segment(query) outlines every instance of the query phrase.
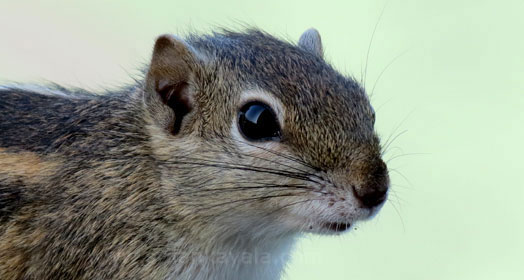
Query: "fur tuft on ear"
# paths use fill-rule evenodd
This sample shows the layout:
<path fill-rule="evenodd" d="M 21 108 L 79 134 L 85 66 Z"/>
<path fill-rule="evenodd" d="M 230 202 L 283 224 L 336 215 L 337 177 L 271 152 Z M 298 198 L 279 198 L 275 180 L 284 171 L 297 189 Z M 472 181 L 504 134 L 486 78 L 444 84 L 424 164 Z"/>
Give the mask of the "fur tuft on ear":
<path fill-rule="evenodd" d="M 301 36 L 298 42 L 298 46 L 305 50 L 306 50 L 320 57 L 321 58 L 323 58 L 323 49 L 321 39 L 319 32 L 315 29 L 313 28 L 309 28 L 311 29 L 306 30 Z"/>
<path fill-rule="evenodd" d="M 161 35 L 156 41 L 149 70 L 147 74 L 144 101 L 147 108 L 152 117 L 158 125 L 169 130 L 171 133 L 176 134 L 180 131 L 183 119 L 193 108 L 194 104 L 194 91 L 190 88 L 191 81 L 194 77 L 195 71 L 199 64 L 196 52 L 184 41 L 172 35 Z"/>

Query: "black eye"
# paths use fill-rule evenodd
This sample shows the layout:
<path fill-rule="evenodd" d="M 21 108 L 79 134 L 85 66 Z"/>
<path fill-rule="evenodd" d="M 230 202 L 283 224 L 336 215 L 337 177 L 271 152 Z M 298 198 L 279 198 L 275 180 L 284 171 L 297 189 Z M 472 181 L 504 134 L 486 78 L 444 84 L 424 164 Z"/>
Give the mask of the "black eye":
<path fill-rule="evenodd" d="M 242 107 L 238 114 L 239 129 L 245 138 L 254 141 L 262 141 L 275 140 L 279 139 L 281 135 L 280 126 L 273 110 L 267 105 L 257 101 L 246 103 L 243 107 Z"/>

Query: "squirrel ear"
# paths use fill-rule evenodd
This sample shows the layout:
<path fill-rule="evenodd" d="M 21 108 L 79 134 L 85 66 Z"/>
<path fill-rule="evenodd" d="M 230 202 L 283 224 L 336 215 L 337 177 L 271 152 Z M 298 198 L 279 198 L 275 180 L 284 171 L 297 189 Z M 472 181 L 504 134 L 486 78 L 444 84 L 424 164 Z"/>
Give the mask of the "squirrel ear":
<path fill-rule="evenodd" d="M 199 66 L 195 51 L 188 44 L 172 35 L 163 35 L 157 38 L 154 48 L 152 59 L 149 70 L 147 74 L 144 101 L 151 116 L 159 125 L 170 130 L 174 135 L 180 131 L 183 118 L 192 110 L 194 103 L 193 91 L 190 86 L 190 80 L 194 78 L 195 69 Z"/>
<path fill-rule="evenodd" d="M 305 50 L 306 50 L 320 57 L 321 58 L 323 58 L 323 49 L 321 39 L 319 32 L 315 29 L 313 28 L 309 28 L 311 29 L 306 30 L 301 36 L 298 42 L 298 46 Z"/>

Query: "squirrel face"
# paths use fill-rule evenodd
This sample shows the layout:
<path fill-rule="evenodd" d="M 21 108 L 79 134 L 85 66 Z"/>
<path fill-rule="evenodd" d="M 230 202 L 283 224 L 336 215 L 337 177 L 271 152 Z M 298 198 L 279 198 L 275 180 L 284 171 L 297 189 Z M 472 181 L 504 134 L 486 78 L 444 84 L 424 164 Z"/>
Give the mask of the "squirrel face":
<path fill-rule="evenodd" d="M 193 224 L 192 229 L 227 238 L 240 235 L 260 238 L 304 232 L 335 233 L 349 229 L 354 222 L 372 217 L 385 201 L 389 184 L 388 169 L 382 160 L 379 140 L 374 131 L 375 115 L 363 88 L 355 81 L 340 74 L 323 60 L 321 41 L 317 31 L 311 28 L 301 36 L 298 45 L 283 42 L 259 31 L 240 33 L 227 32 L 205 37 L 193 37 L 185 41 L 170 35 L 164 35 L 157 39 L 144 90 L 141 95 L 151 137 L 151 146 L 160 171 L 164 194 L 170 202 L 174 212 L 179 213 L 182 220 Z"/>

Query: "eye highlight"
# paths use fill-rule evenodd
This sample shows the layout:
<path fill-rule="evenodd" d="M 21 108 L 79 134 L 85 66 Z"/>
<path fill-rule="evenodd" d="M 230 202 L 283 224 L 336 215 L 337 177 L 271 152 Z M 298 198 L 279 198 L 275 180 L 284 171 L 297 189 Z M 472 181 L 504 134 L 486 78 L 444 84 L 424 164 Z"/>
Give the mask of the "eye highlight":
<path fill-rule="evenodd" d="M 258 101 L 253 101 L 244 105 L 240 110 L 238 114 L 238 126 L 241 133 L 247 140 L 254 141 L 264 141 L 279 140 L 281 136 L 281 129 L 275 113 L 269 105 Z"/>

